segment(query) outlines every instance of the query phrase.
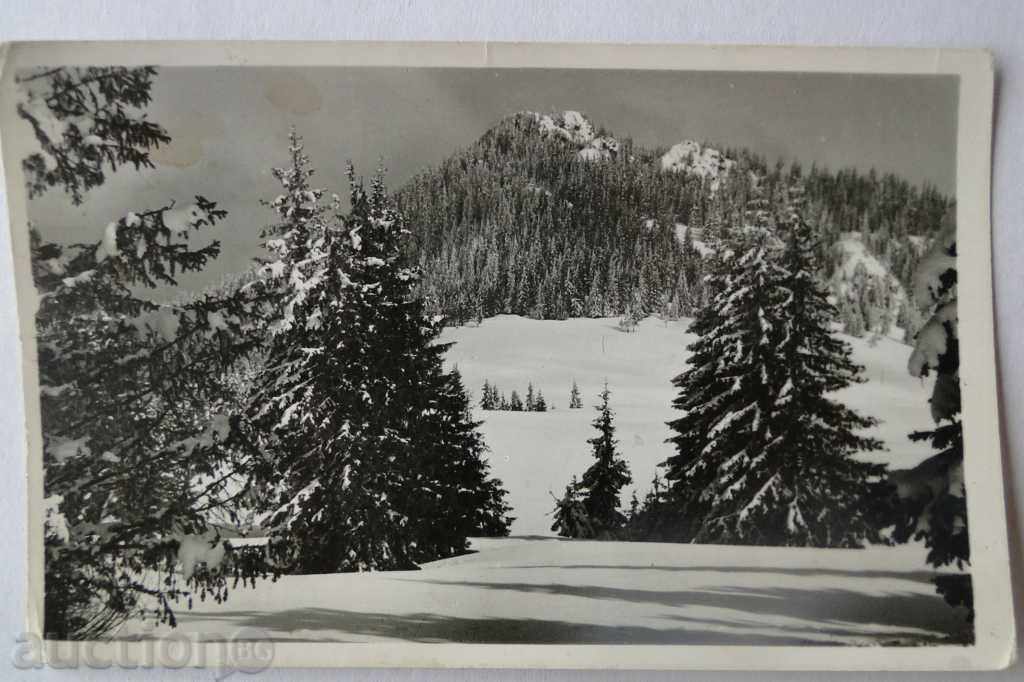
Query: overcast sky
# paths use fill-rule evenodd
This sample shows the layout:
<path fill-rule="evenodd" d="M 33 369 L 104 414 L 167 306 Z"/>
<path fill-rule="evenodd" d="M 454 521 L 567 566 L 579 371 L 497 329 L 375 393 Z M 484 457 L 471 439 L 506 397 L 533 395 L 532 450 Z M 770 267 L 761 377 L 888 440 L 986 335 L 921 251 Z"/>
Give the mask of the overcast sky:
<path fill-rule="evenodd" d="M 951 196 L 955 189 L 957 86 L 956 77 L 520 69 L 292 68 L 162 68 L 156 80 L 148 116 L 166 128 L 174 141 L 153 155 L 157 168 L 143 173 L 121 170 L 77 208 L 56 190 L 32 202 L 29 215 L 47 238 L 63 241 L 98 240 L 105 224 L 131 210 L 145 210 L 202 194 L 230 211 L 227 220 L 209 234 L 223 242 L 223 256 L 201 276 L 182 280 L 191 287 L 246 268 L 258 251 L 259 231 L 273 217 L 258 201 L 280 193 L 268 170 L 287 161 L 287 135 L 290 124 L 296 125 L 317 170 L 316 184 L 344 195 L 344 162 L 351 158 L 360 174 L 370 175 L 381 157 L 388 168 L 387 185 L 395 189 L 416 173 L 468 145 L 502 117 L 521 110 L 554 111 L 573 109 L 584 112 L 595 124 L 646 147 L 668 146 L 689 137 L 723 147 L 747 147 L 773 161 L 778 158 L 828 166 L 892 171 L 919 185 L 927 181 Z"/>

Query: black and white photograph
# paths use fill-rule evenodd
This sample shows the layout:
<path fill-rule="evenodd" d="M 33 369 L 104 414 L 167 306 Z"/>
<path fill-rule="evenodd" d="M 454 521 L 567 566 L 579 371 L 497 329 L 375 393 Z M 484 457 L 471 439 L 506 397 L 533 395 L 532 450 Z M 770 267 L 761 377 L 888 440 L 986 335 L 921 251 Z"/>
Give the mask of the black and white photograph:
<path fill-rule="evenodd" d="M 964 139 L 964 111 L 991 112 L 991 71 L 980 74 L 989 102 L 966 103 L 963 73 L 814 67 L 814 50 L 785 68 L 683 68 L 508 59 L 487 65 L 392 63 L 180 63 L 125 50 L 120 63 L 67 48 L 5 65 L 2 130 L 22 327 L 29 449 L 38 632 L 51 641 L 145 641 L 180 635 L 211 643 L 247 636 L 277 644 L 630 645 L 972 651 L 983 637 L 1012 640 L 1003 513 L 993 381 L 987 222 L 965 221 Z M 962 383 L 961 359 L 981 370 Z M 974 261 L 963 258 L 964 240 L 975 242 Z"/>

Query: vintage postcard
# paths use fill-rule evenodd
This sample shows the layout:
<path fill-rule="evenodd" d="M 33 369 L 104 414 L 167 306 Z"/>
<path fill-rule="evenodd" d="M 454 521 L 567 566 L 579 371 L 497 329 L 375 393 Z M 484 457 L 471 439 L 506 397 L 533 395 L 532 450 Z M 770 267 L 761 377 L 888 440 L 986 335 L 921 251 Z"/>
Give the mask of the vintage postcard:
<path fill-rule="evenodd" d="M 993 63 L 983 51 L 523 44 L 23 43 L 4 47 L 0 127 L 23 345 L 31 609 L 16 665 L 207 666 L 252 671 L 271 666 L 851 669 L 982 669 L 1009 665 L 1014 645 L 994 365 L 989 208 Z"/>

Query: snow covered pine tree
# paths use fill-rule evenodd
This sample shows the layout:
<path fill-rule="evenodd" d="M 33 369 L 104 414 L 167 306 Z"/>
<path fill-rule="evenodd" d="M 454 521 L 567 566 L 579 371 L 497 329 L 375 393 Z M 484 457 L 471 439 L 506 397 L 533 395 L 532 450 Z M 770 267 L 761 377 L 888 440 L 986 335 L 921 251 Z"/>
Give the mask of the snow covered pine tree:
<path fill-rule="evenodd" d="M 582 402 L 580 392 L 577 384 L 574 378 L 570 394 L 569 409 L 582 409 Z"/>
<path fill-rule="evenodd" d="M 839 313 L 829 301 L 827 290 L 814 274 L 819 271 L 814 254 L 818 250 L 809 227 L 800 214 L 790 211 L 790 215 L 780 219 L 780 224 L 789 228 L 781 261 L 788 275 L 782 284 L 788 296 L 781 310 L 785 314 L 780 323 L 781 340 L 778 350 L 788 378 L 776 406 L 783 436 L 781 444 L 787 453 L 780 474 L 786 509 L 755 523 L 781 525 L 784 513 L 789 543 L 813 546 L 858 546 L 864 542 L 884 542 L 881 532 L 896 492 L 886 478 L 886 466 L 853 459 L 855 455 L 882 449 L 881 441 L 861 434 L 879 422 L 874 418 L 862 416 L 830 396 L 854 383 L 862 383 L 862 368 L 853 362 L 851 346 L 831 332 Z"/>
<path fill-rule="evenodd" d="M 599 431 L 599 435 L 587 441 L 592 447 L 592 453 L 596 461 L 585 472 L 581 482 L 574 476 L 561 499 L 556 498 L 555 521 L 551 528 L 563 537 L 613 539 L 617 538 L 627 519 L 619 510 L 621 488 L 632 481 L 628 465 L 617 452 L 614 434 L 613 414 L 609 405 L 610 392 L 606 383 L 600 396 L 601 404 L 595 407 L 599 413 L 591 425 Z"/>
<path fill-rule="evenodd" d="M 554 520 L 550 530 L 557 532 L 559 536 L 570 538 L 592 538 L 596 535 L 594 526 L 588 515 L 580 497 L 581 484 L 574 475 L 571 481 L 567 486 L 562 498 L 554 498 L 556 503 L 555 508 L 552 513 Z"/>
<path fill-rule="evenodd" d="M 663 506 L 665 502 L 665 491 L 659 474 L 656 472 L 651 484 L 651 488 L 644 497 L 643 501 L 637 500 L 635 491 L 634 493 L 627 525 L 627 536 L 629 540 L 650 541 L 659 541 L 673 538 L 673 532 L 665 534 L 661 527 L 666 520 L 670 520 L 670 516 L 664 513 Z"/>
<path fill-rule="evenodd" d="M 932 315 L 918 333 L 909 363 L 909 372 L 914 376 L 923 377 L 934 371 L 936 378 L 930 403 L 935 430 L 911 433 L 912 440 L 929 440 L 939 452 L 913 469 L 895 478 L 902 501 L 895 536 L 896 541 L 923 540 L 929 549 L 928 561 L 935 566 L 954 564 L 960 568 L 969 563 L 970 555 L 963 469 L 963 442 L 959 377 L 959 357 L 957 310 L 956 225 L 947 228 L 936 241 L 931 251 L 921 262 L 914 278 L 914 299 L 921 310 Z M 953 574 L 936 578 L 937 589 L 951 606 L 966 606 L 973 617 L 973 594 L 970 576 Z"/>
<path fill-rule="evenodd" d="M 323 192 L 310 187 L 311 170 L 297 134 L 291 133 L 291 167 L 273 171 L 286 192 L 271 204 L 282 218 L 267 245 L 278 257 L 263 268 L 289 290 L 281 319 L 272 328 L 267 363 L 247 415 L 257 449 L 268 452 L 257 478 L 271 493 L 265 522 L 271 533 L 270 552 L 276 566 L 301 572 L 409 569 L 421 562 L 465 552 L 469 535 L 504 535 L 510 522 L 499 481 L 489 478 L 482 440 L 469 416 L 468 398 L 457 374 L 442 371 L 442 355 L 447 346 L 435 343 L 440 330 L 437 318 L 426 318 L 423 301 L 413 294 L 419 273 L 406 265 L 400 244 L 406 233 L 401 216 L 391 207 L 379 174 L 368 194 L 349 168 L 351 209 L 347 215 L 329 216 L 319 202 Z"/>
<path fill-rule="evenodd" d="M 633 481 L 628 466 L 616 450 L 617 442 L 614 438 L 613 414 L 609 405 L 610 392 L 606 383 L 600 395 L 601 403 L 596 408 L 599 414 L 591 424 L 600 434 L 587 441 L 592 447 L 592 454 L 596 461 L 583 475 L 581 485 L 583 505 L 598 537 L 614 538 L 627 519 L 619 510 L 621 488 Z"/>
<path fill-rule="evenodd" d="M 486 410 L 494 410 L 498 408 L 499 404 L 499 399 L 497 395 L 497 388 L 492 386 L 488 380 L 485 380 L 482 390 L 482 396 L 480 402 L 481 409 Z"/>
<path fill-rule="evenodd" d="M 668 538 L 681 541 L 846 547 L 881 539 L 875 512 L 886 489 L 881 480 L 885 468 L 851 459 L 854 453 L 879 449 L 879 442 L 855 433 L 876 423 L 826 396 L 856 380 L 861 369 L 850 361 L 850 347 L 830 334 L 829 325 L 836 313 L 812 274 L 814 269 L 806 226 L 788 216 L 790 227 L 785 248 L 779 244 L 772 230 L 750 228 L 745 254 L 723 257 L 711 286 L 716 291 L 712 304 L 699 314 L 690 329 L 700 337 L 690 348 L 689 368 L 673 380 L 680 392 L 673 405 L 685 414 L 670 423 L 678 453 L 664 461 L 669 487 L 663 509 L 670 517 L 659 524 Z"/>
<path fill-rule="evenodd" d="M 524 404 L 517 391 L 513 388 L 508 403 L 508 411 L 524 411 Z"/>
<path fill-rule="evenodd" d="M 43 441 L 45 634 L 56 639 L 99 638 L 130 617 L 153 616 L 174 625 L 173 603 L 193 596 L 225 598 L 229 578 L 251 578 L 261 571 L 250 553 L 229 552 L 210 520 L 213 513 L 229 511 L 246 462 L 224 446 L 231 429 L 223 414 L 236 397 L 224 380 L 225 372 L 248 348 L 241 332 L 251 306 L 240 299 L 199 296 L 177 304 L 154 304 L 154 289 L 175 284 L 177 272 L 199 271 L 220 252 L 217 241 L 197 249 L 189 246 L 189 233 L 212 225 L 226 216 L 214 203 L 197 196 L 195 205 L 177 210 L 171 205 L 127 215 L 108 223 L 99 242 L 66 246 L 31 235 L 33 279 L 39 294 L 36 325 Z M 76 205 L 117 166 L 152 167 L 148 151 L 171 138 L 143 112 L 156 71 L 151 68 L 69 68 L 42 69 L 17 76 L 27 98 L 17 106 L 19 115 L 31 125 L 40 148 L 23 161 L 30 197 L 60 186 Z"/>

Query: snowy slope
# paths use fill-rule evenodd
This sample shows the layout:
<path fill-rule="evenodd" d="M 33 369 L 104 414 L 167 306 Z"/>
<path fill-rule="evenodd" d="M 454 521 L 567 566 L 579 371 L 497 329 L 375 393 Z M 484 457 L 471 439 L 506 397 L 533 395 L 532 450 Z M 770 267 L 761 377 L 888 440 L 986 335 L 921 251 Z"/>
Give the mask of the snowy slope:
<path fill-rule="evenodd" d="M 573 475 L 579 475 L 592 463 L 586 440 L 595 433 L 590 424 L 596 413 L 592 408 L 605 378 L 609 381 L 620 449 L 632 468 L 635 485 L 625 491 L 623 502 L 627 504 L 631 490 L 638 487 L 640 497 L 649 487 L 657 465 L 673 452 L 665 440 L 670 434 L 665 422 L 677 416 L 670 404 L 676 393 L 670 379 L 685 368 L 686 346 L 695 338 L 685 332 L 689 321 L 665 322 L 650 317 L 640 323 L 635 333 L 619 332 L 616 319 L 534 320 L 511 315 L 485 319 L 480 326 L 447 329 L 441 340 L 458 342 L 448 351 L 447 362 L 457 366 L 476 403 L 485 378 L 508 395 L 514 387 L 522 396 L 530 380 L 557 409 L 547 413 L 521 413 L 475 410 L 475 418 L 480 419 L 494 473 L 504 481 L 516 518 L 512 534 L 550 534 L 552 494 L 560 494 Z M 885 421 L 873 433 L 887 444 L 889 452 L 873 453 L 867 459 L 885 462 L 898 469 L 913 466 L 931 454 L 928 444 L 910 442 L 905 434 L 932 424 L 928 404 L 930 386 L 906 373 L 910 347 L 885 338 L 873 346 L 863 339 L 847 338 L 854 348 L 856 361 L 865 366 L 867 382 L 846 389 L 840 397 L 857 410 Z M 585 409 L 568 411 L 568 396 L 574 378 L 582 391 Z"/>
<path fill-rule="evenodd" d="M 236 637 L 239 633 L 278 640 L 354 642 L 381 641 L 521 643 L 736 644 L 750 645 L 839 644 L 912 644 L 957 640 L 963 636 L 962 614 L 947 607 L 929 582 L 933 574 L 924 570 L 924 549 L 915 546 L 860 550 L 816 550 L 507 538 L 475 541 L 477 553 L 428 564 L 419 571 L 379 573 L 285 576 L 275 583 L 258 582 L 255 589 L 238 588 L 225 604 L 197 601 L 194 611 L 180 610 L 178 635 L 212 640 Z M 133 622 L 117 633 L 118 638 L 166 636 L 171 630 Z"/>
<path fill-rule="evenodd" d="M 856 232 L 842 234 L 841 239 L 837 241 L 835 247 L 843 256 L 841 264 L 837 270 L 837 275 L 846 280 L 851 280 L 858 265 L 863 264 L 869 276 L 881 278 L 891 278 L 897 286 L 900 286 L 888 269 L 878 258 L 868 252 L 860 234 Z"/>
<path fill-rule="evenodd" d="M 867 277 L 874 280 L 880 285 L 884 282 L 891 293 L 891 299 L 889 307 L 889 315 L 892 320 L 897 319 L 902 302 L 907 300 L 906 292 L 897 278 L 893 275 L 888 266 L 868 251 L 859 232 L 851 232 L 843 234 L 833 247 L 840 256 L 840 261 L 832 276 L 831 287 L 838 296 L 853 296 L 854 292 L 851 285 L 859 266 L 862 266 Z M 894 339 L 902 339 L 905 331 L 894 324 L 889 334 Z"/>

